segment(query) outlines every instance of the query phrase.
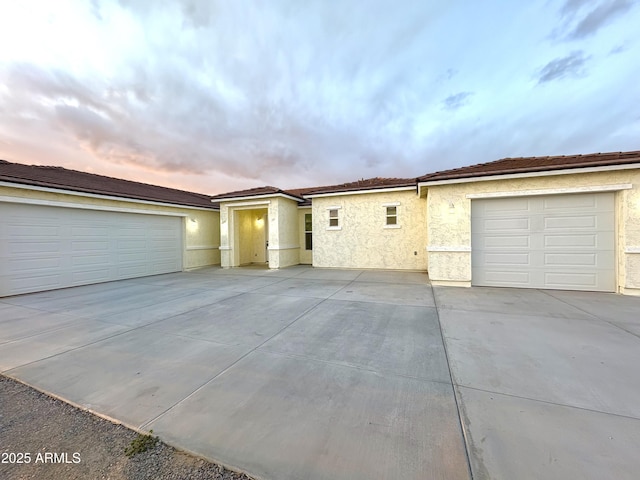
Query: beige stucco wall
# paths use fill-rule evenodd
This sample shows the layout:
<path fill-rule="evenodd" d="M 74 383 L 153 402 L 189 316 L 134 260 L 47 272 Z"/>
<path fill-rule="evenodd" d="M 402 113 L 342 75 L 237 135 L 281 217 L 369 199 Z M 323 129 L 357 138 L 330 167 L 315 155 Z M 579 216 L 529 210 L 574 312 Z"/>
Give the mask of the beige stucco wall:
<path fill-rule="evenodd" d="M 238 210 L 235 214 L 235 229 L 239 248 L 235 251 L 236 259 L 235 264 L 240 266 L 255 263 L 266 263 L 265 233 L 267 208 L 259 209 Z"/>
<path fill-rule="evenodd" d="M 0 197 L 9 197 L 17 199 L 31 199 L 49 203 L 55 207 L 58 203 L 112 208 L 117 209 L 126 209 L 134 212 L 163 212 L 183 215 L 184 242 L 183 249 L 184 268 L 188 269 L 211 265 L 220 265 L 219 241 L 220 237 L 219 224 L 219 211 L 150 204 L 124 200 L 116 200 L 54 192 L 43 191 L 5 186 L 0 186 Z"/>
<path fill-rule="evenodd" d="M 298 240 L 300 248 L 299 251 L 299 260 L 300 264 L 304 264 L 311 265 L 313 262 L 313 254 L 312 250 L 305 250 L 305 214 L 312 214 L 312 207 L 306 208 L 298 208 L 298 216 L 299 238 Z M 313 231 L 312 236 L 313 238 Z"/>
<path fill-rule="evenodd" d="M 298 202 L 285 197 L 275 197 L 271 202 L 269 210 L 269 264 L 270 268 L 282 268 L 300 263 L 299 250 L 300 252 L 298 220 Z"/>
<path fill-rule="evenodd" d="M 621 184 L 632 184 L 632 190 L 621 190 L 616 192 L 617 267 L 618 290 L 623 293 L 633 294 L 640 293 L 640 169 L 547 176 L 535 176 L 524 178 L 496 180 L 433 186 L 427 186 L 427 222 L 429 275 L 433 284 L 471 285 L 471 200 L 466 195 L 501 192 L 546 191 L 550 194 L 562 193 L 563 189 L 569 189 L 579 187 L 594 187 Z"/>
<path fill-rule="evenodd" d="M 427 236 L 425 223 L 426 213 L 426 202 L 416 194 L 415 190 L 345 195 L 313 198 L 313 265 L 317 267 L 350 268 L 367 268 L 421 270 L 427 270 L 427 261 L 425 249 Z M 389 204 L 399 202 L 397 209 L 399 228 L 385 228 L 386 214 L 385 204 Z M 329 207 L 339 206 L 340 230 L 329 230 Z"/>
<path fill-rule="evenodd" d="M 281 196 L 274 196 L 252 200 L 232 201 L 220 203 L 220 230 L 221 266 L 226 267 L 231 267 L 259 261 L 259 250 L 264 243 L 263 231 L 259 231 L 258 225 L 256 221 L 258 217 L 266 213 L 266 222 L 264 226 L 268 234 L 268 254 L 269 268 L 281 268 L 299 263 L 298 213 L 297 208 L 298 202 Z"/>

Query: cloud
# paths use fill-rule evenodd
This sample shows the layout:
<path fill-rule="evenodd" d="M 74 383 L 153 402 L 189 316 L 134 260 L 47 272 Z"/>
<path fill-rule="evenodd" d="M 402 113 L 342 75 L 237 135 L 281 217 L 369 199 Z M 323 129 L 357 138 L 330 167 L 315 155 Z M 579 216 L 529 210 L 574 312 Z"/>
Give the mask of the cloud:
<path fill-rule="evenodd" d="M 119 33 L 123 24 L 136 43 L 114 42 L 113 65 L 103 65 L 108 74 L 91 70 L 54 68 L 25 62 L 9 65 L 9 88 L 20 109 L 28 109 L 34 117 L 63 129 L 69 139 L 92 156 L 111 163 L 181 173 L 216 173 L 271 182 L 290 175 L 304 176 L 322 164 L 328 180 L 337 176 L 349 180 L 352 171 L 384 176 L 421 149 L 420 141 L 407 145 L 405 132 L 412 130 L 416 116 L 423 113 L 421 102 L 430 95 L 429 65 L 414 62 L 421 55 L 420 36 L 438 14 L 417 3 L 400 12 L 389 2 L 376 2 L 373 9 L 364 11 L 356 4 L 344 4 L 340 9 L 328 8 L 320 1 L 302 9 L 293 2 L 284 2 L 273 8 L 256 4 L 250 9 L 232 2 L 168 2 L 160 9 L 138 0 L 122 0 L 118 3 L 93 3 L 89 12 L 96 23 L 96 34 L 108 39 Z M 384 34 L 380 34 L 379 18 L 384 18 Z"/>
<path fill-rule="evenodd" d="M 625 52 L 625 51 L 629 48 L 623 44 L 613 47 L 609 52 L 609 55 L 614 55 Z"/>
<path fill-rule="evenodd" d="M 456 110 L 468 104 L 470 98 L 475 93 L 466 91 L 467 92 L 461 92 L 449 96 L 443 100 L 443 108 L 447 110 Z"/>
<path fill-rule="evenodd" d="M 604 2 L 590 12 L 576 25 L 574 29 L 567 37 L 570 39 L 580 39 L 596 33 L 601 28 L 618 16 L 631 8 L 634 3 L 629 0 L 611 0 L 613 1 Z"/>
<path fill-rule="evenodd" d="M 554 30 L 552 37 L 561 38 L 564 40 L 579 40 L 593 35 L 623 13 L 629 10 L 634 4 L 634 0 L 605 0 L 601 1 L 587 0 L 567 0 L 564 4 L 560 11 L 561 17 L 564 20 L 562 26 Z"/>
<path fill-rule="evenodd" d="M 536 74 L 539 84 L 568 77 L 582 77 L 585 73 L 584 66 L 591 56 L 585 56 L 583 51 L 574 51 L 564 57 L 554 59 L 541 68 Z"/>

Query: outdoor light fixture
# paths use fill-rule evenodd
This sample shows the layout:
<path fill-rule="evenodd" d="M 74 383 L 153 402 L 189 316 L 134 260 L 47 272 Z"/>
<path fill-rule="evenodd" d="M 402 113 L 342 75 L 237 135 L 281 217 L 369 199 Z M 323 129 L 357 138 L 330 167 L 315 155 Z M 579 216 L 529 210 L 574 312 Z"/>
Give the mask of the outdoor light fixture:
<path fill-rule="evenodd" d="M 194 233 L 198 231 L 198 223 L 196 219 L 189 216 L 187 225 L 187 229 L 190 233 Z"/>

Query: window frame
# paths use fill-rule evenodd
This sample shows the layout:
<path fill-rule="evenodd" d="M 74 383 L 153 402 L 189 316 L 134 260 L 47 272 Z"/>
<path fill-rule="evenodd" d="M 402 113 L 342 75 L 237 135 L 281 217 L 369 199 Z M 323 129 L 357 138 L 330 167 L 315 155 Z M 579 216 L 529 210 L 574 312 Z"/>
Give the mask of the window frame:
<path fill-rule="evenodd" d="M 340 218 L 340 214 L 341 206 L 331 206 L 327 207 L 328 215 L 328 225 L 326 230 L 341 230 L 342 228 Z M 332 215 L 333 212 L 335 212 L 335 216 Z"/>
<path fill-rule="evenodd" d="M 304 213 L 304 223 L 305 245 L 305 251 L 313 251 L 313 232 L 312 213 Z M 309 227 L 309 229 L 306 228 Z"/>
<path fill-rule="evenodd" d="M 396 229 L 401 228 L 400 221 L 400 202 L 392 202 L 381 204 L 384 209 L 384 217 L 383 228 L 388 229 Z M 390 215 L 389 211 L 390 207 L 394 209 L 394 213 Z M 394 219 L 395 223 L 389 223 L 390 218 Z"/>

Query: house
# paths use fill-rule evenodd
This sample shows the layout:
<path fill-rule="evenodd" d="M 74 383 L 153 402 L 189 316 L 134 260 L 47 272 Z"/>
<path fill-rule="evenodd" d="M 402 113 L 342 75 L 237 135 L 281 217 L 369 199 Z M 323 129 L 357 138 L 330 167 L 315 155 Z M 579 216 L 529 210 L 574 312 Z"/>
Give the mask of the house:
<path fill-rule="evenodd" d="M 58 168 L 0 163 L 0 296 L 214 265 L 227 268 L 259 263 L 276 269 L 303 263 L 324 268 L 373 268 L 427 271 L 433 284 L 463 286 L 473 285 L 601 291 L 640 295 L 640 151 L 568 156 L 513 158 L 428 174 L 417 178 L 374 178 L 337 185 L 285 190 L 269 186 L 208 196 Z"/>
<path fill-rule="evenodd" d="M 0 297 L 4 296 L 177 271 L 220 263 L 218 206 L 212 203 L 209 196 L 55 167 L 31 166 L 0 161 Z"/>
<path fill-rule="evenodd" d="M 467 286 L 476 285 L 615 292 L 640 295 L 640 151 L 582 155 L 518 158 L 506 158 L 498 161 L 429 174 L 418 178 L 419 196 L 426 199 L 427 207 L 426 225 L 429 276 L 433 284 Z"/>

